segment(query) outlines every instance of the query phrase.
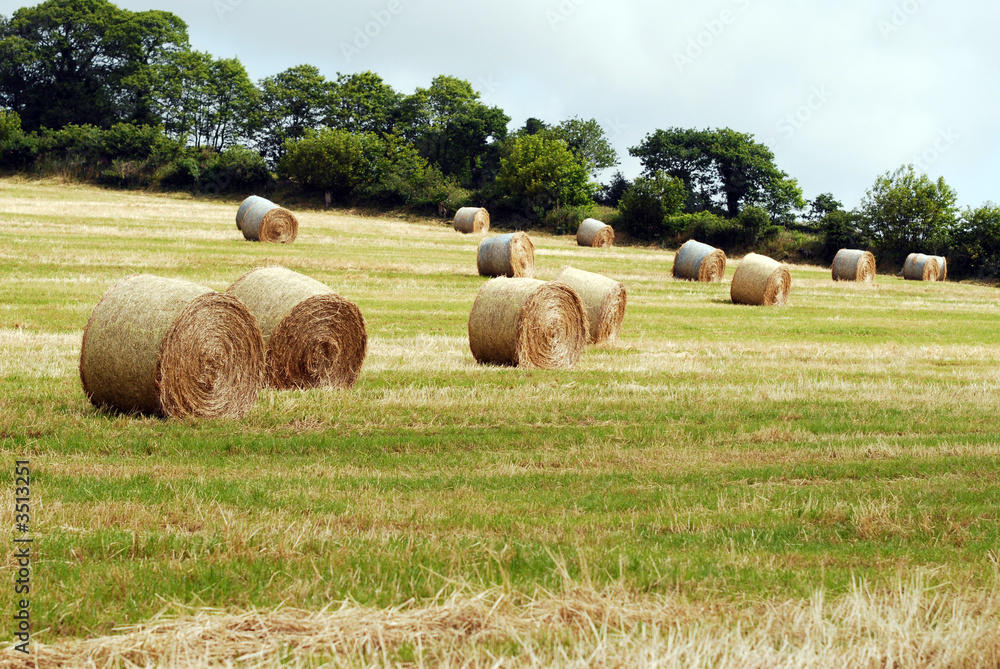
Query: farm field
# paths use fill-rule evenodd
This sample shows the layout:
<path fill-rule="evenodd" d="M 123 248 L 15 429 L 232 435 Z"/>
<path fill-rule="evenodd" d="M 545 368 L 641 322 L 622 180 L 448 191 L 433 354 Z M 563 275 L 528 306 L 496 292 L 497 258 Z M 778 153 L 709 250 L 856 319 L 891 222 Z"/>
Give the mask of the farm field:
<path fill-rule="evenodd" d="M 793 266 L 789 306 L 769 309 L 732 305 L 728 285 L 738 261 L 731 258 L 723 284 L 695 284 L 671 279 L 672 252 L 642 247 L 580 248 L 573 237 L 532 234 L 538 278 L 551 279 L 566 265 L 615 277 L 628 288 L 629 306 L 619 341 L 588 349 L 574 371 L 532 371 L 476 365 L 468 348 L 467 321 L 477 291 L 476 236 L 460 236 L 446 222 L 386 220 L 322 212 L 301 212 L 298 241 L 288 246 L 245 243 L 232 220 L 238 203 L 103 190 L 48 181 L 0 180 L 0 419 L 4 524 L 14 526 L 14 460 L 31 460 L 34 551 L 31 600 L 34 658 L 24 658 L 5 643 L 0 666 L 193 664 L 395 666 L 998 666 L 1000 652 L 1000 288 L 962 283 L 917 283 L 879 274 L 873 287 L 832 282 L 828 267 Z M 358 304 L 367 322 L 370 352 L 352 390 L 264 391 L 250 415 L 242 420 L 170 420 L 102 414 L 83 395 L 77 368 L 82 332 L 92 308 L 115 282 L 131 272 L 185 278 L 222 290 L 249 269 L 273 262 L 309 275 Z M 6 550 L 0 608 L 8 621 L 15 608 L 13 549 Z"/>

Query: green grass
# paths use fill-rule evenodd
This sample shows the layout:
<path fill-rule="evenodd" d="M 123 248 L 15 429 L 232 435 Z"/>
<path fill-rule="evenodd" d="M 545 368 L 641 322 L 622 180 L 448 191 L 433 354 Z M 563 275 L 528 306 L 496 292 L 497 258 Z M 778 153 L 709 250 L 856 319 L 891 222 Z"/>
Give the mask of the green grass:
<path fill-rule="evenodd" d="M 32 603 L 40 642 L 108 633 L 117 625 L 150 619 L 168 602 L 233 610 L 291 605 L 314 610 L 347 598 L 379 608 L 428 599 L 456 584 L 485 590 L 499 584 L 526 593 L 560 587 L 563 560 L 571 578 L 644 596 L 680 594 L 692 601 L 740 606 L 850 592 L 855 578 L 885 588 L 915 570 L 951 596 L 996 587 L 1000 562 L 1000 297 L 996 288 L 962 283 L 920 284 L 880 275 L 874 288 L 833 283 L 826 268 L 794 266 L 790 306 L 770 309 L 733 306 L 727 285 L 698 285 L 670 279 L 671 253 L 642 248 L 582 249 L 569 237 L 535 236 L 538 275 L 550 279 L 566 264 L 618 278 L 629 288 L 629 309 L 619 342 L 589 350 L 573 371 L 534 371 L 476 366 L 467 347 L 467 318 L 482 278 L 475 276 L 476 238 L 459 236 L 443 223 L 355 218 L 336 213 L 304 212 L 298 241 L 285 247 L 245 243 L 234 227 L 235 204 L 15 180 L 0 181 L 0 425 L 5 463 L 0 480 L 9 491 L 14 458 L 31 457 L 37 550 Z M 100 414 L 84 398 L 76 368 L 81 332 L 92 307 L 115 281 L 131 271 L 189 278 L 222 290 L 247 269 L 272 260 L 312 276 L 358 304 L 367 320 L 371 348 L 360 380 L 352 391 L 264 392 L 251 415 L 240 421 L 173 421 Z M 0 588 L 0 610 L 13 610 L 12 587 Z M 4 517 L 12 519 L 11 494 L 4 494 Z"/>

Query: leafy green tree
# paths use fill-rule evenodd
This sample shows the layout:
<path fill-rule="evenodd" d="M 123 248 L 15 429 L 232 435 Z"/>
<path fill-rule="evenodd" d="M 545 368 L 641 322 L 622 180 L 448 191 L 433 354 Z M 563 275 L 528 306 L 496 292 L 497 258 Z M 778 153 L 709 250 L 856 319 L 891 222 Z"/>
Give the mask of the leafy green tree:
<path fill-rule="evenodd" d="M 807 204 L 802 195 L 802 191 L 796 180 L 788 177 L 779 177 L 763 192 L 763 199 L 754 203 L 766 212 L 772 225 L 787 226 L 795 222 L 796 218 L 796 212 L 805 208 Z"/>
<path fill-rule="evenodd" d="M 1000 275 L 1000 207 L 991 202 L 987 202 L 977 209 L 967 208 L 958 222 L 952 236 L 952 255 L 949 259 L 949 274 L 952 269 L 981 278 L 995 278 Z"/>
<path fill-rule="evenodd" d="M 612 177 L 608 184 L 602 185 L 597 200 L 600 204 L 611 207 L 618 207 L 622 196 L 631 184 L 620 171 L 616 171 Z"/>
<path fill-rule="evenodd" d="M 370 132 L 383 136 L 393 133 L 399 116 L 402 97 L 378 75 L 369 71 L 347 75 L 339 74 L 337 80 L 332 86 L 328 100 L 324 122 L 330 128 L 343 129 L 352 132 Z"/>
<path fill-rule="evenodd" d="M 68 124 L 89 125 L 107 128 L 117 122 L 158 123 L 149 102 L 153 80 L 153 69 L 172 53 L 187 48 L 186 24 L 173 14 L 158 11 L 134 12 L 120 9 L 106 0 L 49 0 L 37 6 L 17 10 L 10 19 L 0 22 L 0 105 L 18 112 L 26 130 L 33 131 L 43 127 L 60 128 Z"/>
<path fill-rule="evenodd" d="M 941 177 L 935 182 L 925 174 L 917 174 L 911 164 L 878 177 L 875 183 L 866 193 L 859 207 L 859 221 L 861 230 L 870 238 L 879 256 L 900 263 L 910 252 L 945 252 L 949 235 L 957 220 L 956 194 Z"/>
<path fill-rule="evenodd" d="M 679 234 L 679 230 L 670 225 L 670 219 L 681 212 L 688 195 L 684 182 L 680 179 L 658 171 L 649 176 L 640 176 L 624 191 L 619 203 L 620 220 L 624 229 L 635 237 L 645 239 L 654 239 Z"/>
<path fill-rule="evenodd" d="M 373 133 L 355 133 L 340 129 L 322 129 L 318 131 L 307 130 L 304 138 L 296 141 L 290 140 L 278 167 L 279 175 L 287 177 L 305 186 L 325 191 L 338 201 L 355 200 L 363 189 L 372 186 L 378 181 L 385 157 L 386 150 L 383 141 Z"/>
<path fill-rule="evenodd" d="M 518 132 L 523 134 L 532 135 L 537 134 L 542 131 L 546 130 L 549 126 L 543 121 L 534 117 L 530 117 L 526 121 L 524 125 Z"/>
<path fill-rule="evenodd" d="M 260 83 L 261 100 L 257 128 L 257 144 L 263 156 L 276 165 L 283 154 L 285 143 L 289 140 L 296 140 L 304 137 L 306 130 L 319 128 L 323 123 L 330 104 L 333 86 L 313 65 L 299 65 L 264 79 Z"/>
<path fill-rule="evenodd" d="M 595 178 L 600 171 L 618 165 L 619 161 L 617 153 L 610 143 L 603 129 L 595 119 L 585 120 L 575 117 L 567 120 L 548 130 L 554 138 L 565 140 L 570 149 L 588 168 Z"/>
<path fill-rule="evenodd" d="M 542 134 L 512 137 L 505 145 L 497 180 L 498 185 L 516 205 L 522 208 L 526 217 L 536 219 L 559 207 L 589 204 L 598 186 L 590 181 L 588 171 L 563 140 L 549 138 Z"/>
<path fill-rule="evenodd" d="M 806 220 L 817 223 L 823 219 L 829 214 L 834 212 L 843 210 L 843 205 L 840 201 L 836 200 L 832 193 L 822 193 L 808 203 L 809 209 L 805 216 Z"/>
<path fill-rule="evenodd" d="M 858 226 L 858 216 L 853 212 L 836 209 L 830 211 L 819 221 L 818 226 L 823 238 L 823 251 L 824 259 L 829 262 L 833 260 L 839 250 L 846 248 L 853 249 L 866 249 L 870 243 Z"/>

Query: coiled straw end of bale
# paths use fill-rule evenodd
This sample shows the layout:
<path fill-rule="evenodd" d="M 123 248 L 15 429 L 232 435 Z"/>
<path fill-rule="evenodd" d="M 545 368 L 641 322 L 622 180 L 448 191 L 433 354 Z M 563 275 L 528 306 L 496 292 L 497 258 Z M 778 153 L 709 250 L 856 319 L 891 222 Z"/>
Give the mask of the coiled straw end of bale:
<path fill-rule="evenodd" d="M 786 304 L 791 285 L 790 269 L 785 265 L 765 256 L 751 253 L 744 257 L 733 276 L 731 288 L 731 298 L 734 303 L 763 306 L 781 306 Z"/>
<path fill-rule="evenodd" d="M 672 271 L 675 278 L 703 282 L 720 282 L 725 273 L 727 259 L 725 253 L 721 250 L 694 240 L 690 240 L 678 249 Z"/>
<path fill-rule="evenodd" d="M 937 259 L 935 257 L 917 253 L 912 253 L 905 259 L 903 270 L 903 276 L 905 280 L 928 281 L 932 282 L 939 280 L 940 270 Z"/>
<path fill-rule="evenodd" d="M 832 277 L 834 281 L 848 281 L 869 283 L 873 281 L 876 273 L 876 261 L 874 255 L 870 252 L 861 250 L 841 249 L 834 258 L 832 269 Z"/>
<path fill-rule="evenodd" d="M 238 220 L 238 225 L 247 240 L 277 243 L 291 243 L 296 239 L 298 230 L 298 222 L 293 213 L 263 198 L 257 198 L 255 202 L 249 205 L 242 218 Z"/>
<path fill-rule="evenodd" d="M 614 241 L 614 229 L 610 226 L 596 219 L 588 218 L 581 223 L 577 233 L 577 242 L 579 246 L 604 248 L 612 246 Z"/>
<path fill-rule="evenodd" d="M 627 292 L 623 284 L 602 275 L 568 267 L 562 270 L 555 280 L 571 287 L 580 297 L 586 310 L 588 319 L 589 341 L 594 344 L 616 339 L 621 330 L 627 304 Z"/>
<path fill-rule="evenodd" d="M 456 212 L 453 224 L 455 230 L 461 233 L 466 234 L 474 233 L 479 234 L 487 232 L 490 227 L 490 217 L 488 212 L 485 208 L 473 207 L 463 207 Z"/>
<path fill-rule="evenodd" d="M 516 232 L 483 239 L 479 245 L 477 255 L 477 267 L 479 275 L 493 277 L 504 276 L 512 278 L 533 278 L 535 268 L 534 259 L 534 246 L 529 236 L 523 232 Z"/>

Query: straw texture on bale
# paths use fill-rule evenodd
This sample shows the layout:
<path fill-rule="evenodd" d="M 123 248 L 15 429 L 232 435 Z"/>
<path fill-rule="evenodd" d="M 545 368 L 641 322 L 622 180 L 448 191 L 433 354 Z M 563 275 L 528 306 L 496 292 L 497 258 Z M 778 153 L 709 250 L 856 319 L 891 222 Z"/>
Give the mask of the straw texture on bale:
<path fill-rule="evenodd" d="M 614 241 L 614 231 L 612 227 L 596 219 L 588 218 L 581 223 L 577 233 L 577 242 L 579 246 L 590 247 L 599 247 L 604 248 L 612 246 Z"/>
<path fill-rule="evenodd" d="M 780 306 L 786 304 L 791 285 L 790 269 L 784 264 L 765 256 L 751 253 L 742 259 L 732 279 L 731 298 L 734 303 L 763 306 Z"/>
<path fill-rule="evenodd" d="M 727 259 L 724 252 L 709 245 L 692 240 L 688 240 L 678 251 L 675 257 L 673 272 L 674 278 L 704 282 L 719 282 L 724 277 Z"/>
<path fill-rule="evenodd" d="M 237 230 L 242 230 L 242 222 L 244 217 L 251 207 L 259 203 L 268 201 L 266 199 L 255 195 L 251 195 L 244 200 L 239 207 L 236 216 L 236 226 Z"/>
<path fill-rule="evenodd" d="M 298 222 L 293 213 L 263 198 L 258 198 L 254 202 L 248 205 L 242 217 L 238 219 L 238 226 L 247 240 L 280 243 L 291 243 L 296 239 L 298 230 Z"/>
<path fill-rule="evenodd" d="M 120 281 L 108 291 L 94 309 L 84 331 L 79 368 L 85 394 L 96 407 L 127 413 L 142 413 L 178 417 L 241 417 L 250 411 L 264 382 L 265 354 L 263 338 L 257 320 L 238 299 L 188 281 L 136 274 Z"/>
<path fill-rule="evenodd" d="M 835 256 L 832 267 L 832 281 L 848 281 L 869 283 L 873 281 L 876 273 L 876 260 L 873 254 L 867 251 L 847 249 L 841 249 Z"/>
<path fill-rule="evenodd" d="M 270 386 L 280 389 L 323 387 L 348 388 L 355 385 L 367 352 L 367 333 L 364 318 L 355 304 L 333 292 L 329 287 L 311 278 L 282 267 L 264 267 L 245 274 L 226 291 L 246 305 L 259 321 L 267 349 L 267 381 Z"/>
<path fill-rule="evenodd" d="M 560 272 L 555 281 L 568 285 L 580 296 L 587 313 L 588 321 L 589 341 L 595 344 L 616 339 L 621 330 L 627 303 L 627 292 L 623 284 L 602 275 L 568 267 Z"/>
<path fill-rule="evenodd" d="M 480 276 L 498 277 L 503 276 L 514 278 L 530 278 L 534 276 L 534 244 L 525 232 L 516 232 L 483 239 L 479 244 L 477 258 L 478 272 Z"/>
<path fill-rule="evenodd" d="M 488 211 L 484 208 L 470 207 L 463 207 L 456 212 L 453 225 L 456 231 L 466 234 L 474 233 L 478 234 L 487 232 L 490 227 L 490 219 Z"/>
<path fill-rule="evenodd" d="M 903 276 L 906 280 L 929 281 L 937 281 L 939 278 L 939 273 L 940 269 L 937 261 L 934 257 L 923 254 L 913 253 L 906 258 L 903 269 Z"/>
<path fill-rule="evenodd" d="M 939 271 L 937 281 L 945 281 L 947 277 L 947 261 L 945 257 L 941 256 L 932 256 L 937 262 Z"/>
<path fill-rule="evenodd" d="M 534 279 L 501 277 L 490 280 L 480 289 L 471 311 L 468 324 L 470 348 L 478 363 L 489 363 L 541 369 L 572 368 L 579 361 L 588 339 L 588 322 L 585 309 L 580 297 L 573 289 L 563 283 L 553 282 L 547 283 Z"/>

